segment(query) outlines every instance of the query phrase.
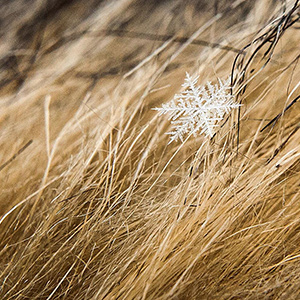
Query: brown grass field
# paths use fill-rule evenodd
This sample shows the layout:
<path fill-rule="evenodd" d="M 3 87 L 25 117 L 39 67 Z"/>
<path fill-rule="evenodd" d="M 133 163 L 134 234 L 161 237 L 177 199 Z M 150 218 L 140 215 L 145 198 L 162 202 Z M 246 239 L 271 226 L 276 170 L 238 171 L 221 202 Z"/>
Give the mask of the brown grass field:
<path fill-rule="evenodd" d="M 300 299 L 300 46 L 300 4 L 295 0 L 84 0 L 11 0 L 0 2 L 0 222 L 0 299 L 155 299 Z M 233 99 L 242 106 L 224 118 L 214 136 L 210 138 L 200 135 L 168 144 L 171 125 L 166 115 L 160 116 L 153 109 L 171 100 L 182 88 L 185 72 L 199 76 L 199 85 L 231 77 Z"/>

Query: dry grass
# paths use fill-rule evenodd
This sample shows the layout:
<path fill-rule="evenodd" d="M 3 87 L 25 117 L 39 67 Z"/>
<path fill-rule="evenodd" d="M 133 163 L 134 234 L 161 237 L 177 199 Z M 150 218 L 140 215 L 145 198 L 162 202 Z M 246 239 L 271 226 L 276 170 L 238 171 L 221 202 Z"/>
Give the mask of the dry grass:
<path fill-rule="evenodd" d="M 300 299 L 300 229 L 299 180 L 300 163 L 299 54 L 299 1 L 208 1 L 143 1 L 139 0 L 29 1 L 16 0 L 1 4 L 0 89 L 0 187 L 0 227 L 0 299 Z M 200 75 L 201 84 L 231 75 L 236 98 L 242 105 L 240 111 L 232 113 L 212 139 L 191 137 L 183 143 L 168 144 L 169 121 L 150 109 L 168 101 L 179 91 L 186 71 Z"/>

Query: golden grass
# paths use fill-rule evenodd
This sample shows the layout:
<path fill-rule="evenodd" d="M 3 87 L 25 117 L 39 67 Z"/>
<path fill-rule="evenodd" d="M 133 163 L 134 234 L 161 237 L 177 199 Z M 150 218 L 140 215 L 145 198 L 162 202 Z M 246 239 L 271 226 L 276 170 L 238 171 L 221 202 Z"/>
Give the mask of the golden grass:
<path fill-rule="evenodd" d="M 0 246 L 0 299 L 300 299 L 300 238 L 299 173 L 300 169 L 299 64 L 299 1 L 286 1 L 285 5 L 268 1 L 144 1 L 136 0 L 94 1 L 57 1 L 48 2 L 34 1 L 24 8 L 21 0 L 3 5 L 3 43 L 0 48 L 1 66 L 0 139 Z M 160 117 L 152 109 L 171 99 L 180 89 L 186 71 L 200 75 L 201 84 L 231 75 L 234 85 L 233 92 L 243 107 L 228 117 L 211 141 L 203 136 L 168 145 L 169 121 L 164 116 Z"/>

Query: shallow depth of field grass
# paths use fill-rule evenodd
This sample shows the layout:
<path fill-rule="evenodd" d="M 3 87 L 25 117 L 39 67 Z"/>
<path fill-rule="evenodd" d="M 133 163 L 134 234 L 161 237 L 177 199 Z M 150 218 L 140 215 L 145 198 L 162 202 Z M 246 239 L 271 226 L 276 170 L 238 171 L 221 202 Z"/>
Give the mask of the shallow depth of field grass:
<path fill-rule="evenodd" d="M 300 293 L 300 80 L 300 5 L 298 1 L 244 0 L 240 1 L 180 0 L 143 1 L 139 0 L 76 0 L 28 1 L 14 0 L 1 4 L 0 93 L 0 299 L 300 299 Z M 233 95 L 241 107 L 225 117 L 214 137 L 197 136 L 169 144 L 170 121 L 152 109 L 170 100 L 180 92 L 186 71 L 199 76 L 199 85 L 231 77 Z"/>

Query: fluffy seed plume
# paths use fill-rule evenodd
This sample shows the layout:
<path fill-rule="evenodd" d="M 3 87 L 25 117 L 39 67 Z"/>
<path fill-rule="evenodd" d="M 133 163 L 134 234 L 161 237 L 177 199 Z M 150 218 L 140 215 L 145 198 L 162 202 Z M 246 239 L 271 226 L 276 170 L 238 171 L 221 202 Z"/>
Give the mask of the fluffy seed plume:
<path fill-rule="evenodd" d="M 240 106 L 240 105 L 234 102 L 233 96 L 229 93 L 230 85 L 230 78 L 224 81 L 220 79 L 218 84 L 214 85 L 209 82 L 204 86 L 198 86 L 197 83 L 199 76 L 192 78 L 187 72 L 183 86 L 184 90 L 181 94 L 176 94 L 170 102 L 163 104 L 161 108 L 153 108 L 161 114 L 169 114 L 171 122 L 173 126 L 173 131 L 166 133 L 170 135 L 170 143 L 179 139 L 182 141 L 185 134 L 191 133 L 195 136 L 199 134 L 204 134 L 209 137 L 212 137 L 216 131 L 219 121 L 223 119 L 225 114 L 228 114 L 231 110 Z"/>

